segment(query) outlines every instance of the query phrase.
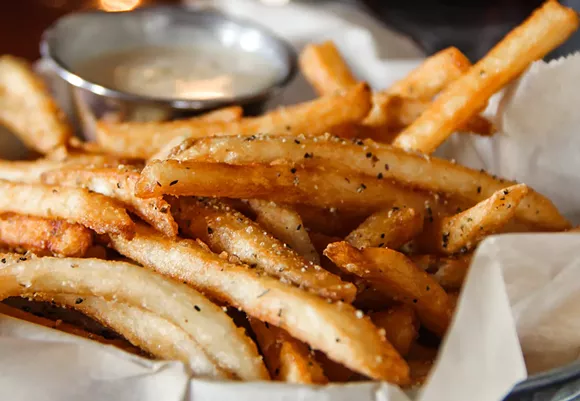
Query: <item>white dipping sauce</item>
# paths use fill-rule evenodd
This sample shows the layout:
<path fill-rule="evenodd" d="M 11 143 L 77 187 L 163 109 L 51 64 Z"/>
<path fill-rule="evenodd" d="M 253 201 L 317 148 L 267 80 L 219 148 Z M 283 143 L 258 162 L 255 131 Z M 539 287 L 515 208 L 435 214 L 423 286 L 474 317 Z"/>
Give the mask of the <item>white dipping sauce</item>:
<path fill-rule="evenodd" d="M 186 47 L 160 47 L 150 46 L 106 53 L 80 62 L 73 70 L 78 75 L 92 82 L 109 88 L 139 95 L 169 99 L 214 99 L 234 97 L 254 94 L 271 86 L 280 75 L 279 69 L 272 62 L 257 54 L 243 51 L 239 49 L 229 49 L 219 46 L 193 45 Z"/>

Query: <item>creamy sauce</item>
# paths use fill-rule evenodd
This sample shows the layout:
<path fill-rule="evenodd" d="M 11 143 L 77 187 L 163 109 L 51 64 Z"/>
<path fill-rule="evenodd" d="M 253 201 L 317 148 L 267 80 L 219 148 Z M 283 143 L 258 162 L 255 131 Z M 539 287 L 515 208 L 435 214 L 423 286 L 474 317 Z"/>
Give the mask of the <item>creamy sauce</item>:
<path fill-rule="evenodd" d="M 218 46 L 213 47 L 200 45 L 188 47 L 145 47 L 122 51 L 102 54 L 79 63 L 74 69 L 76 74 L 90 81 L 109 88 L 139 95 L 169 99 L 216 99 L 249 95 L 259 92 L 273 84 L 279 76 L 279 71 L 272 62 L 259 55 L 237 49 L 228 49 Z"/>

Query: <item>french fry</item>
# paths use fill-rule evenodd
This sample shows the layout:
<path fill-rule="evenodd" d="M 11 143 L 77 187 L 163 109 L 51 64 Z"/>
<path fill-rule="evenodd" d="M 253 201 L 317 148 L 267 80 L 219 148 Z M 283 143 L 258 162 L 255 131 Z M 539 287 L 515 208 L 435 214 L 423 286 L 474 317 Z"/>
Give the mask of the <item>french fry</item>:
<path fill-rule="evenodd" d="M 249 135 L 266 132 L 275 135 L 301 134 L 306 133 L 313 136 L 325 133 L 340 125 L 361 121 L 367 114 L 370 109 L 370 90 L 366 84 L 360 84 L 347 92 L 276 110 L 259 117 L 249 117 L 233 122 L 212 122 L 182 121 L 135 123 L 107 123 L 102 121 L 97 124 L 97 141 L 104 150 L 115 155 L 132 158 L 148 159 L 175 137 L 191 137 L 196 138 L 216 135 L 229 136 L 242 134 Z"/>
<path fill-rule="evenodd" d="M 413 308 L 404 304 L 399 304 L 393 306 L 386 310 L 374 312 L 369 315 L 374 324 L 378 327 L 385 330 L 387 339 L 391 342 L 397 351 L 404 357 L 408 354 L 411 346 L 418 336 L 419 322 Z"/>
<path fill-rule="evenodd" d="M 320 96 L 329 95 L 348 89 L 356 85 L 358 81 L 355 78 L 333 42 L 331 41 L 326 41 L 319 44 L 309 44 L 302 50 L 299 60 L 301 71 Z"/>
<path fill-rule="evenodd" d="M 256 215 L 256 222 L 278 239 L 288 245 L 307 260 L 317 265 L 320 265 L 320 258 L 310 239 L 300 215 L 292 208 L 271 202 L 256 199 L 252 199 L 248 203 Z"/>
<path fill-rule="evenodd" d="M 183 330 L 167 320 L 145 310 L 119 302 L 107 301 L 102 298 L 92 296 L 82 297 L 72 294 L 40 294 L 36 293 L 33 298 L 52 302 L 81 312 L 113 330 L 124 337 L 132 344 L 161 360 L 178 360 L 187 365 L 195 376 L 219 379 L 234 379 L 233 375 L 221 368 L 211 359 L 206 355 L 202 347 L 196 342 Z"/>
<path fill-rule="evenodd" d="M 134 230 L 134 224 L 124 208 L 108 198 L 100 194 L 92 193 L 85 189 L 68 188 L 38 184 L 21 184 L 0 180 L 0 190 L 3 195 L 0 199 L 0 213 L 13 213 L 45 218 L 55 218 L 80 224 L 91 229 L 100 234 L 111 232 L 131 236 Z"/>
<path fill-rule="evenodd" d="M 404 188 L 386 180 L 360 175 L 347 171 L 314 166 L 268 165 L 264 164 L 244 165 L 233 165 L 222 163 L 211 163 L 169 160 L 148 162 L 135 187 L 136 196 L 147 198 L 160 196 L 165 194 L 179 196 L 212 196 L 247 199 L 252 198 L 291 203 L 301 203 L 319 207 L 341 207 L 348 209 L 373 211 L 395 205 L 405 205 L 409 207 L 419 208 L 429 199 L 428 195 Z"/>
<path fill-rule="evenodd" d="M 336 236 L 343 237 L 347 235 L 365 220 L 368 216 L 367 212 L 354 211 L 335 208 L 322 208 L 301 204 L 295 204 L 291 207 L 297 211 L 306 227 L 311 230 L 329 236 Z"/>
<path fill-rule="evenodd" d="M 393 249 L 397 249 L 415 237 L 423 229 L 423 215 L 414 209 L 394 207 L 374 213 L 370 216 L 358 227 L 345 238 L 346 241 L 357 248 L 376 247 L 384 247 Z"/>
<path fill-rule="evenodd" d="M 577 12 L 561 5 L 556 1 L 547 1 L 539 8 L 522 24 L 513 30 L 484 57 L 465 74 L 445 88 L 429 108 L 411 125 L 402 132 L 393 142 L 395 146 L 431 154 L 451 134 L 470 118 L 484 108 L 489 98 L 500 89 L 523 72 L 530 63 L 541 58 L 565 41 L 578 27 L 579 22 Z"/>
<path fill-rule="evenodd" d="M 440 336 L 444 334 L 450 322 L 451 317 L 449 301 L 446 293 L 436 281 L 425 272 L 416 266 L 402 254 L 392 250 L 383 248 L 367 248 L 359 250 L 344 242 L 330 244 L 323 253 L 339 267 L 350 273 L 368 280 L 371 285 L 382 293 L 388 295 L 397 301 L 411 305 L 414 309 L 423 325 L 427 328 Z"/>
<path fill-rule="evenodd" d="M 229 122 L 238 121 L 242 118 L 243 114 L 243 110 L 241 106 L 234 105 L 234 106 L 225 107 L 215 110 L 190 118 L 190 120 L 195 120 L 209 122 Z"/>
<path fill-rule="evenodd" d="M 130 166 L 126 166 L 114 168 L 95 168 L 78 166 L 49 171 L 42 174 L 41 180 L 45 184 L 76 188 L 84 188 L 117 200 L 124 206 L 161 232 L 170 237 L 175 237 L 178 232 L 178 227 L 170 212 L 170 205 L 161 197 L 146 199 L 137 198 L 134 194 L 135 184 L 139 177 L 139 170 Z"/>
<path fill-rule="evenodd" d="M 293 163 L 303 163 L 305 153 L 311 154 L 314 164 L 319 160 L 341 168 L 345 166 L 359 173 L 374 177 L 394 180 L 406 186 L 460 198 L 467 200 L 473 205 L 490 197 L 493 193 L 516 183 L 491 176 L 483 171 L 477 171 L 436 157 L 426 157 L 367 140 L 346 141 L 332 136 L 324 136 L 315 138 L 297 137 L 273 137 L 263 136 L 247 142 L 244 137 L 209 138 L 190 141 L 174 159 L 181 160 L 200 160 L 235 164 L 268 163 L 283 160 Z M 570 224 L 559 212 L 550 200 L 530 189 L 527 196 L 523 199 L 516 211 L 516 217 L 522 221 L 545 230 L 558 231 L 569 228 Z"/>
<path fill-rule="evenodd" d="M 244 265 L 232 264 L 207 250 L 202 243 L 189 240 L 171 240 L 144 226 L 138 226 L 136 236 L 131 241 L 121 236 L 110 236 L 110 245 L 120 253 L 157 272 L 186 282 L 212 297 L 244 311 L 250 316 L 286 330 L 292 336 L 327 354 L 331 358 L 354 370 L 372 378 L 378 378 L 394 383 L 406 383 L 408 378 L 405 362 L 366 317 L 362 316 L 351 306 L 342 302 L 330 303 L 319 297 L 283 283 L 277 279 L 256 273 L 254 269 Z"/>
<path fill-rule="evenodd" d="M 258 225 L 228 206 L 210 199 L 199 200 L 182 198 L 177 200 L 173 210 L 182 232 L 193 238 L 198 238 L 207 243 L 213 251 L 217 253 L 226 252 L 243 262 L 285 282 L 313 292 L 325 298 L 347 302 L 352 302 L 356 293 L 355 287 L 323 269 L 319 266 L 308 261 L 265 231 Z"/>
<path fill-rule="evenodd" d="M 0 58 L 0 122 L 11 130 L 24 142 L 26 146 L 41 153 L 47 153 L 56 147 L 66 144 L 72 133 L 72 128 L 66 120 L 64 114 L 52 98 L 41 79 L 34 74 L 31 67 L 26 61 L 9 55 L 5 55 Z"/>
<path fill-rule="evenodd" d="M 444 257 L 433 255 L 410 255 L 409 258 L 420 268 L 431 274 L 434 279 L 447 291 L 455 291 L 460 289 L 467 274 L 472 255 L 466 254 L 452 257 Z"/>
<path fill-rule="evenodd" d="M 78 224 L 71 223 L 61 220 L 9 214 L 0 215 L 0 243 L 12 248 L 23 248 L 41 254 L 51 254 L 60 256 L 77 257 L 81 257 L 85 255 L 93 242 L 93 236 L 90 230 Z"/>
<path fill-rule="evenodd" d="M 510 220 L 515 216 L 516 209 L 523 199 L 528 193 L 528 187 L 523 184 L 518 184 L 499 191 L 495 193 L 488 199 L 479 203 L 471 208 L 453 216 L 443 218 L 440 234 L 440 250 L 445 253 L 452 254 L 460 251 L 464 252 L 471 249 L 480 242 L 483 238 L 500 230 Z"/>
<path fill-rule="evenodd" d="M 65 323 L 61 320 L 53 320 L 43 317 L 38 316 L 32 313 L 26 312 L 17 308 L 0 303 L 0 314 L 1 314 L 56 330 L 80 337 L 88 339 L 107 345 L 111 345 L 134 354 L 139 354 L 140 350 L 124 339 L 110 339 L 94 333 L 90 332 L 71 324 Z"/>
<path fill-rule="evenodd" d="M 268 375 L 255 346 L 235 325 L 231 319 L 224 311 L 201 294 L 185 285 L 169 279 L 137 266 L 121 262 L 102 261 L 97 259 L 55 258 L 48 257 L 27 259 L 21 255 L 11 254 L 0 255 L 0 299 L 15 295 L 28 297 L 40 292 L 48 295 L 69 294 L 79 297 L 88 296 L 101 297 L 109 301 L 115 301 L 139 308 L 143 308 L 155 315 L 168 321 L 182 329 L 196 341 L 221 368 L 245 380 L 267 379 Z M 166 337 L 160 336 L 161 341 Z"/>
<path fill-rule="evenodd" d="M 262 355 L 273 379 L 289 383 L 312 384 L 324 384 L 328 382 L 318 362 L 314 359 L 314 355 L 305 344 L 291 337 L 286 331 L 253 318 L 249 318 L 250 325 L 256 337 Z"/>

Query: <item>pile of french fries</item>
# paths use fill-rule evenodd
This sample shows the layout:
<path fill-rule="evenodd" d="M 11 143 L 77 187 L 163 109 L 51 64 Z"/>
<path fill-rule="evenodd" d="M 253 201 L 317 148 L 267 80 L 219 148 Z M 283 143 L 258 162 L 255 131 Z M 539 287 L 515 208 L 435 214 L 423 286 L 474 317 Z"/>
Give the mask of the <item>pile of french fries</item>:
<path fill-rule="evenodd" d="M 32 161 L 0 161 L 0 242 L 5 250 L 0 257 L 0 298 L 24 297 L 77 310 L 108 327 L 153 358 L 183 361 L 195 376 L 235 380 L 271 380 L 316 384 L 371 379 L 407 386 L 423 383 L 436 355 L 439 342 L 449 328 L 457 298 L 477 244 L 488 235 L 507 232 L 568 230 L 571 226 L 548 199 L 526 186 L 429 156 L 453 132 L 493 135 L 493 125 L 479 115 L 492 95 L 565 40 L 578 26 L 577 13 L 549 0 L 474 66 L 454 47 L 430 56 L 422 65 L 388 89 L 375 92 L 355 78 L 332 42 L 307 45 L 300 57 L 301 70 L 321 97 L 312 101 L 272 111 L 258 117 L 244 117 L 236 106 L 187 120 L 146 123 L 99 121 L 97 143 L 83 143 L 70 137 L 73 130 L 30 67 L 8 55 L 0 59 L 0 120 L 43 157 Z M 110 343 L 101 337 L 3 307 L 0 312 Z"/>

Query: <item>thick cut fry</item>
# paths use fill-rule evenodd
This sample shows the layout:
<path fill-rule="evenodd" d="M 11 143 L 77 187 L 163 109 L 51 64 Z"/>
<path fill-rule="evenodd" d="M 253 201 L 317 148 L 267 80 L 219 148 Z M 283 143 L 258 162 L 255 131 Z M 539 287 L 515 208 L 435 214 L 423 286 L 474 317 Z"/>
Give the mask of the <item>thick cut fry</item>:
<path fill-rule="evenodd" d="M 256 222 L 265 229 L 277 238 L 289 246 L 308 261 L 318 265 L 320 264 L 320 258 L 310 239 L 300 215 L 290 207 L 275 203 L 256 199 L 249 200 L 249 204 L 256 216 Z"/>
<path fill-rule="evenodd" d="M 370 216 L 344 239 L 356 248 L 377 247 L 384 247 L 393 249 L 397 249 L 415 237 L 423 229 L 423 218 L 422 214 L 410 208 L 403 208 L 396 207 L 389 209 L 380 211 L 375 213 Z"/>
<path fill-rule="evenodd" d="M 305 259 L 266 232 L 258 225 L 228 206 L 210 199 L 199 200 L 183 198 L 177 200 L 174 209 L 176 218 L 180 225 L 181 231 L 193 238 L 198 238 L 207 243 L 214 252 L 218 253 L 225 252 L 237 258 L 242 262 L 259 269 L 272 276 L 279 277 L 281 281 L 306 289 L 323 297 L 334 300 L 341 300 L 349 303 L 353 301 L 357 289 L 351 284 L 343 281 L 338 277 Z"/>
<path fill-rule="evenodd" d="M 418 336 L 419 322 L 413 308 L 404 304 L 400 304 L 392 307 L 387 310 L 371 313 L 370 317 L 374 324 L 378 327 L 385 330 L 387 338 L 402 356 L 407 356 L 411 346 Z"/>
<path fill-rule="evenodd" d="M 394 145 L 402 148 L 431 153 L 452 133 L 472 116 L 482 110 L 491 96 L 526 69 L 530 63 L 541 58 L 565 41 L 579 26 L 578 16 L 574 10 L 562 6 L 556 1 L 547 1 L 539 8 L 521 25 L 513 30 L 484 57 L 466 73 L 443 90 L 427 111 L 395 139 Z"/>
<path fill-rule="evenodd" d="M 454 257 L 442 257 L 434 255 L 409 255 L 410 259 L 420 268 L 431 274 L 434 279 L 447 291 L 455 291 L 460 289 L 467 274 L 472 256 L 471 253 Z"/>
<path fill-rule="evenodd" d="M 97 132 L 97 141 L 105 151 L 119 156 L 148 159 L 174 138 L 179 136 L 196 138 L 216 135 L 227 136 L 243 134 L 250 135 L 261 133 L 268 133 L 272 135 L 305 134 L 315 136 L 331 131 L 333 127 L 361 121 L 367 114 L 370 109 L 370 90 L 366 84 L 360 84 L 345 93 L 318 99 L 305 103 L 276 110 L 259 117 L 244 118 L 237 122 L 191 122 L 185 121 L 134 123 L 113 123 L 99 122 Z"/>
<path fill-rule="evenodd" d="M 42 80 L 34 74 L 31 67 L 25 60 L 6 55 L 0 58 L 0 122 L 13 131 L 28 147 L 43 153 L 47 153 L 56 147 L 66 144 L 72 132 L 72 128 L 66 120 L 64 114 L 50 95 Z"/>
<path fill-rule="evenodd" d="M 150 162 L 142 172 L 135 188 L 136 195 L 145 198 L 160 196 L 164 194 L 180 196 L 213 196 L 235 198 L 252 198 L 291 203 L 301 203 L 321 207 L 342 207 L 348 209 L 373 211 L 398 204 L 418 208 L 428 199 L 428 195 L 410 190 L 386 180 L 360 175 L 344 169 L 338 170 L 316 166 L 268 165 L 263 164 L 247 165 L 233 165 L 222 163 L 212 163 L 169 160 Z"/>
<path fill-rule="evenodd" d="M 463 53 L 454 47 L 450 47 L 436 53 L 428 58 L 404 78 L 398 81 L 389 88 L 386 92 L 392 95 L 397 95 L 403 97 L 430 100 L 449 84 L 457 79 L 471 67 L 471 63 Z"/>
<path fill-rule="evenodd" d="M 139 169 L 125 166 L 121 168 L 110 168 L 72 167 L 46 172 L 42 175 L 42 182 L 46 184 L 80 188 L 85 188 L 92 191 L 120 201 L 125 207 L 161 232 L 170 237 L 175 237 L 178 232 L 178 227 L 170 212 L 170 205 L 161 197 L 146 199 L 137 198 L 134 194 L 135 184 L 139 177 Z"/>
<path fill-rule="evenodd" d="M 286 330 L 294 337 L 325 353 L 331 358 L 366 376 L 395 383 L 406 383 L 408 379 L 405 362 L 366 317 L 358 315 L 353 307 L 342 302 L 332 303 L 312 294 L 282 283 L 277 279 L 263 275 L 247 266 L 232 264 L 210 252 L 202 244 L 189 240 L 171 240 L 144 226 L 138 226 L 136 237 L 130 240 L 119 236 L 110 236 L 111 244 L 117 251 L 158 272 L 188 283 L 207 294 L 244 311 L 250 316 Z"/>
<path fill-rule="evenodd" d="M 109 232 L 120 233 L 130 236 L 134 230 L 134 224 L 124 208 L 108 198 L 100 194 L 92 193 L 85 189 L 67 188 L 37 184 L 19 184 L 0 180 L 0 191 L 3 195 L 0 199 L 0 213 L 14 213 L 46 218 L 56 218 L 80 224 L 91 229 L 100 234 L 104 234 Z"/>
<path fill-rule="evenodd" d="M 146 310 L 178 326 L 194 339 L 220 367 L 246 380 L 256 380 L 269 378 L 255 346 L 235 325 L 231 319 L 224 311 L 201 294 L 185 285 L 169 279 L 137 266 L 121 262 L 100 261 L 96 259 L 56 258 L 45 257 L 29 259 L 20 255 L 4 254 L 0 264 L 0 298 L 12 296 L 30 296 L 36 293 L 43 293 L 48 295 L 71 294 L 79 297 L 86 296 L 102 297 L 108 301 L 113 300 Z"/>
<path fill-rule="evenodd" d="M 314 353 L 310 351 L 305 344 L 293 338 L 284 330 L 252 318 L 249 318 L 250 325 L 256 337 L 261 352 L 264 357 L 266 365 L 270 372 L 271 377 L 275 380 L 291 383 L 310 384 L 324 384 L 329 381 L 324 375 L 322 369 L 314 357 Z"/>
<path fill-rule="evenodd" d="M 80 337 L 85 338 L 107 345 L 111 345 L 134 354 L 139 354 L 140 350 L 124 339 L 110 339 L 94 333 L 86 331 L 81 328 L 71 324 L 65 323 L 61 320 L 53 320 L 43 317 L 37 316 L 32 313 L 26 312 L 17 308 L 0 303 L 0 314 L 5 315 L 49 328 L 54 329 Z"/>
<path fill-rule="evenodd" d="M 302 52 L 299 59 L 301 71 L 309 82 L 320 96 L 329 95 L 355 86 L 358 82 L 352 73 L 333 42 L 331 41 L 326 41 L 319 44 L 310 44 L 305 47 Z"/>
<path fill-rule="evenodd" d="M 167 320 L 145 310 L 119 302 L 107 301 L 102 298 L 91 296 L 80 296 L 68 294 L 57 294 L 49 295 L 36 293 L 33 298 L 53 302 L 66 307 L 77 310 L 105 325 L 124 337 L 134 345 L 161 360 L 178 360 L 187 365 L 195 376 L 225 379 L 233 379 L 232 375 L 222 369 L 206 355 L 202 347 L 191 338 L 186 332 Z"/>
<path fill-rule="evenodd" d="M 401 253 L 386 248 L 367 248 L 359 250 L 344 242 L 330 244 L 324 252 L 336 265 L 348 272 L 368 280 L 370 284 L 381 292 L 390 296 L 396 300 L 411 305 L 416 312 L 422 324 L 428 329 L 441 336 L 445 333 L 451 318 L 449 301 L 446 293 L 436 281 L 425 272 L 417 267 Z"/>
<path fill-rule="evenodd" d="M 277 137 L 261 136 L 252 141 L 246 141 L 244 137 L 210 138 L 190 141 L 175 159 L 222 162 L 234 164 L 267 163 L 283 160 L 295 163 L 302 163 L 305 153 L 311 154 L 314 164 L 320 159 L 339 167 L 347 166 L 357 172 L 371 176 L 395 180 L 404 185 L 468 200 L 472 205 L 486 199 L 494 193 L 516 183 L 507 180 L 499 179 L 482 171 L 478 171 L 444 160 L 433 157 L 426 157 L 367 140 L 346 141 L 332 136 L 324 136 L 315 138 L 297 137 Z M 516 211 L 516 216 L 521 220 L 546 230 L 559 231 L 571 226 L 548 199 L 530 189 L 527 196 L 523 199 Z"/>
<path fill-rule="evenodd" d="M 471 249 L 477 245 L 483 238 L 500 230 L 509 221 L 514 217 L 516 209 L 522 200 L 528 194 L 528 187 L 523 184 L 518 184 L 499 191 L 495 193 L 488 199 L 481 202 L 469 209 L 453 216 L 443 218 L 440 235 L 441 247 L 441 252 L 452 254 L 461 251 L 466 251 Z"/>
<path fill-rule="evenodd" d="M 90 230 L 78 224 L 70 223 L 60 220 L 10 214 L 0 215 L 0 243 L 12 248 L 21 248 L 42 254 L 52 254 L 60 256 L 81 257 L 85 255 L 93 242 L 93 236 Z"/>

